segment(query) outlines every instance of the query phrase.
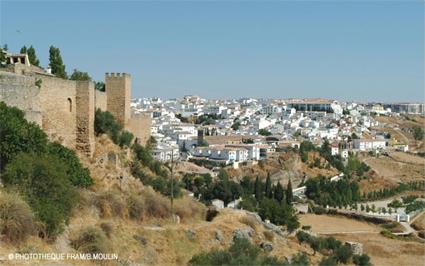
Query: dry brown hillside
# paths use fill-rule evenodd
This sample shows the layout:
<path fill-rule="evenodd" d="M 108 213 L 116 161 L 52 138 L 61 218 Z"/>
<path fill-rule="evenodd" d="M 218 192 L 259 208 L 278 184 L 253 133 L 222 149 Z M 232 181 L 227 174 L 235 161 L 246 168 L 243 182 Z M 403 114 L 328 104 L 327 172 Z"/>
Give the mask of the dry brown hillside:
<path fill-rule="evenodd" d="M 185 195 L 174 202 L 174 212 L 180 219 L 179 223 L 170 217 L 170 201 L 132 176 L 129 169 L 130 153 L 117 147 L 107 137 L 101 137 L 96 140 L 96 153 L 92 159 L 80 158 L 89 169 L 96 183 L 88 189 L 80 190 L 79 204 L 73 210 L 70 221 L 65 230 L 53 243 L 33 236 L 18 244 L 14 244 L 0 241 L 0 254 L 19 253 L 86 253 L 93 248 L 104 253 L 113 253 L 118 255 L 119 261 L 110 261 L 105 265 L 186 265 L 192 256 L 202 251 L 227 248 L 232 242 L 234 235 L 238 233 L 248 234 L 251 241 L 256 245 L 266 241 L 271 243 L 274 247 L 270 254 L 281 258 L 285 257 L 289 258 L 302 250 L 312 255 L 312 250 L 304 245 L 300 245 L 294 236 L 283 236 L 265 227 L 257 217 L 240 210 L 224 209 L 210 222 L 205 220 L 206 206 Z M 24 261 L 4 260 L 2 265 L 98 265 L 97 261 L 68 260 L 59 262 L 38 260 Z M 316 264 L 321 260 L 321 254 L 310 258 Z"/>

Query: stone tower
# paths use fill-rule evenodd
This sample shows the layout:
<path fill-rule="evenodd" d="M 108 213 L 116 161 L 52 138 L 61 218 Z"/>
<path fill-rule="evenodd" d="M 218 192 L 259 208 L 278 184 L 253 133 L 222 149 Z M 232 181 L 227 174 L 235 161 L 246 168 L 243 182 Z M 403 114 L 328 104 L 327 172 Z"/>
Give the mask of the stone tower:
<path fill-rule="evenodd" d="M 126 73 L 105 73 L 105 82 L 107 98 L 107 109 L 124 127 L 128 127 L 128 124 L 131 117 L 130 100 L 131 102 L 131 76 Z"/>
<path fill-rule="evenodd" d="M 77 125 L 76 132 L 76 149 L 84 153 L 90 157 L 93 155 L 95 148 L 94 127 L 95 101 L 94 95 L 95 91 L 94 87 L 94 83 L 90 81 L 76 81 L 76 121 Z"/>

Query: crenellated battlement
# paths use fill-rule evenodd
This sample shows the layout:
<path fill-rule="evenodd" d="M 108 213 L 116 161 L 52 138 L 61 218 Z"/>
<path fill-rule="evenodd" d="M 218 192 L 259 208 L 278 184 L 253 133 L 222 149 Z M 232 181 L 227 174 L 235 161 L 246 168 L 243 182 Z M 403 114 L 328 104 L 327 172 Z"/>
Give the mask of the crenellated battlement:
<path fill-rule="evenodd" d="M 126 73 L 119 73 L 114 72 L 108 73 L 109 72 L 105 73 L 105 78 L 120 78 L 124 77 L 129 78 L 131 77 L 130 74 Z"/>

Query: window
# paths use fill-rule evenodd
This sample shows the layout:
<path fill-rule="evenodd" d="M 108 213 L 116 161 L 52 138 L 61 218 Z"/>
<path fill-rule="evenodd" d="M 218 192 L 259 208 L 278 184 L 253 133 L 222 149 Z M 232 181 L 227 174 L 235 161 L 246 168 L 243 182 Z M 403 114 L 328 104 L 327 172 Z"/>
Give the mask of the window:
<path fill-rule="evenodd" d="M 72 112 L 72 102 L 71 98 L 68 98 L 69 110 L 69 112 Z"/>

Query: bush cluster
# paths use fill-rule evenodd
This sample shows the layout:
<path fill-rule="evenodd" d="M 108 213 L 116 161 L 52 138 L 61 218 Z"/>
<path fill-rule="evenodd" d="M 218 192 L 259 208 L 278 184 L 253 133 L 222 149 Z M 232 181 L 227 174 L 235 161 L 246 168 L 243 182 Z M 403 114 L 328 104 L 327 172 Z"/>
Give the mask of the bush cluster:
<path fill-rule="evenodd" d="M 121 147 L 130 147 L 132 141 L 134 137 L 132 133 L 123 129 L 123 127 L 114 117 L 111 113 L 107 111 L 103 111 L 98 108 L 95 113 L 95 118 L 94 127 L 96 135 L 106 134 L 110 137 L 113 142 Z"/>
<path fill-rule="evenodd" d="M 331 253 L 330 257 L 325 257 L 320 263 L 321 266 L 338 265 L 338 263 L 348 264 L 352 258 L 353 264 L 366 266 L 371 264 L 369 262 L 369 257 L 367 254 L 359 255 L 353 255 L 351 248 L 347 245 L 343 245 L 341 241 L 337 240 L 333 237 L 319 237 L 313 236 L 303 231 L 299 231 L 296 236 L 297 236 L 298 241 L 307 243 L 314 251 L 314 253 L 319 252 L 323 254 L 327 254 Z"/>
<path fill-rule="evenodd" d="M 109 253 L 112 251 L 112 247 L 111 243 L 106 235 L 104 231 L 96 227 L 87 227 L 89 228 L 82 229 L 79 233 L 77 237 L 71 241 L 71 245 L 78 251 L 82 253 L 94 254 L 105 253 Z"/>
<path fill-rule="evenodd" d="M 274 256 L 268 256 L 259 248 L 250 243 L 247 239 L 243 238 L 239 239 L 235 239 L 232 245 L 226 250 L 213 250 L 209 252 L 203 252 L 192 257 L 188 264 L 193 266 L 210 265 L 277 265 L 288 266 L 295 265 L 300 266 L 309 265 L 309 257 L 304 253 L 300 253 L 294 256 L 290 262 L 286 260 L 281 260 Z"/>
<path fill-rule="evenodd" d="M 82 166 L 75 152 L 57 143 L 49 142 L 47 136 L 37 125 L 26 120 L 23 112 L 17 108 L 7 106 L 4 102 L 0 102 L 0 162 L 2 174 L 1 178 L 4 184 L 8 188 L 17 190 L 35 213 L 35 217 L 44 224 L 45 231 L 49 237 L 54 237 L 62 231 L 64 225 L 68 220 L 72 207 L 78 204 L 78 196 L 75 187 L 84 187 L 94 184 L 88 170 Z"/>

